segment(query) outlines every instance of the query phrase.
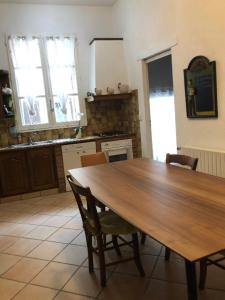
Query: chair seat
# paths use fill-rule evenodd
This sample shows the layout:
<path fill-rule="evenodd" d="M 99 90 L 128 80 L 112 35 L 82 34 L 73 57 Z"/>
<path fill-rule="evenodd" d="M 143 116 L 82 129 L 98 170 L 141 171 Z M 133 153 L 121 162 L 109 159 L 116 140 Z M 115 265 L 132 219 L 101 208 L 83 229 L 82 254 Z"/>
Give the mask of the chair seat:
<path fill-rule="evenodd" d="M 101 226 L 102 232 L 106 234 L 118 235 L 122 234 L 126 235 L 127 234 L 131 234 L 137 232 L 137 229 L 132 225 L 128 222 L 123 219 L 113 212 L 111 211 L 109 211 L 104 213 L 104 212 L 100 214 L 99 219 Z"/>
<path fill-rule="evenodd" d="M 113 212 L 108 210 L 108 211 L 98 213 L 99 221 L 101 226 L 101 230 L 104 234 L 119 235 L 123 235 L 135 233 L 137 232 L 137 229 L 132 225 L 128 222 L 123 219 Z M 94 223 L 90 218 L 88 221 L 92 228 L 93 235 L 95 231 L 94 227 Z"/>

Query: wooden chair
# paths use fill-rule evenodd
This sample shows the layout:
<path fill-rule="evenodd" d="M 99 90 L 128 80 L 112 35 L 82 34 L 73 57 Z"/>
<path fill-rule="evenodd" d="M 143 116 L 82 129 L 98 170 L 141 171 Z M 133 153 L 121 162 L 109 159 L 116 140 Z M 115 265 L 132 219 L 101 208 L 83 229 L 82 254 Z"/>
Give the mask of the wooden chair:
<path fill-rule="evenodd" d="M 199 158 L 195 158 L 185 155 L 175 154 L 171 154 L 167 153 L 166 156 L 166 164 L 173 164 L 185 166 L 189 167 L 190 169 L 195 171 L 197 167 L 198 159 Z M 171 252 L 171 250 L 170 249 L 166 247 L 165 252 L 165 260 L 169 260 Z"/>
<path fill-rule="evenodd" d="M 166 164 L 173 164 L 186 166 L 193 170 L 196 170 L 198 161 L 198 158 L 194 158 L 186 155 L 175 154 L 171 154 L 167 153 L 166 156 Z M 168 260 L 169 260 L 170 254 L 170 249 L 166 248 L 165 255 L 165 259 Z M 147 234 L 143 233 L 141 235 L 141 243 L 144 244 L 146 239 L 146 235 Z"/>
<path fill-rule="evenodd" d="M 213 265 L 215 265 L 220 268 L 224 270 L 225 270 L 224 259 L 225 261 L 225 251 L 223 251 L 217 254 L 216 258 L 210 257 L 205 258 L 200 261 L 200 274 L 199 283 L 199 287 L 202 291 L 205 287 L 205 284 L 207 276 L 207 270 L 208 266 Z"/>
<path fill-rule="evenodd" d="M 81 163 L 82 167 L 92 166 L 102 164 L 107 163 L 107 162 L 104 152 L 98 152 L 94 154 L 82 155 L 81 158 Z"/>
<path fill-rule="evenodd" d="M 111 211 L 107 211 L 98 213 L 95 205 L 96 199 L 92 194 L 89 187 L 84 188 L 75 184 L 71 176 L 68 175 L 67 178 L 69 182 L 73 192 L 79 209 L 83 224 L 87 244 L 88 252 L 89 272 L 94 272 L 93 259 L 93 252 L 99 255 L 100 273 L 101 285 L 106 287 L 106 266 L 112 265 L 123 262 L 134 260 L 139 271 L 141 276 L 145 275 L 141 262 L 139 250 L 138 236 L 137 232 L 139 231 L 135 227 Z M 132 257 L 118 261 L 112 262 L 108 264 L 105 263 L 105 258 L 104 253 L 109 250 L 115 248 L 109 245 L 113 242 L 112 241 L 105 244 L 104 241 L 104 235 L 111 235 L 119 238 L 122 242 L 118 247 L 128 245 L 133 248 L 133 257 Z M 129 243 L 122 237 L 120 235 L 132 235 L 132 239 Z M 95 237 L 97 242 L 97 246 L 95 249 L 92 244 L 92 238 Z M 81 196 L 86 198 L 86 206 L 82 203 Z"/>
<path fill-rule="evenodd" d="M 107 160 L 104 152 L 96 152 L 98 153 L 83 155 L 80 157 L 81 161 L 81 163 L 82 167 L 86 167 L 91 166 L 103 164 L 107 163 Z M 98 201 L 96 201 L 96 205 L 101 208 L 102 211 L 105 211 L 105 205 Z"/>
<path fill-rule="evenodd" d="M 191 169 L 194 170 L 196 170 L 198 161 L 198 158 L 194 158 L 186 155 L 175 154 L 171 154 L 167 153 L 166 156 L 166 163 L 169 164 L 176 164 L 180 165 L 187 166 Z"/>

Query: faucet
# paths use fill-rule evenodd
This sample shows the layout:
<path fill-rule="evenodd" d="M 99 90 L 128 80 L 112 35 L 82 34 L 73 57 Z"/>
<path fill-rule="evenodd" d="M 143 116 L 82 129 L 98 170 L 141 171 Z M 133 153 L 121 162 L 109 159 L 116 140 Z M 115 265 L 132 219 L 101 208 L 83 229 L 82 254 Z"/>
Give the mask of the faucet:
<path fill-rule="evenodd" d="M 36 138 L 33 137 L 36 136 L 37 136 L 38 139 L 37 140 L 40 140 L 40 137 L 38 133 L 36 132 L 34 132 L 30 134 L 27 138 L 27 142 L 30 146 L 31 145 L 34 143 L 35 140 L 36 142 Z"/>
<path fill-rule="evenodd" d="M 32 137 L 30 136 L 28 136 L 27 140 L 27 144 L 30 145 L 34 144 L 33 143 Z"/>

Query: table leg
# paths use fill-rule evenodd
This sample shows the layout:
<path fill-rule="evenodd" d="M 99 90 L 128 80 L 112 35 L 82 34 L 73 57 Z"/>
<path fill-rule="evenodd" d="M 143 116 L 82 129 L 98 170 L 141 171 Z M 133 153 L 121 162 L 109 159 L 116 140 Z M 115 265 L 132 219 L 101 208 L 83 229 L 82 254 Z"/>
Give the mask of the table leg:
<path fill-rule="evenodd" d="M 197 300 L 198 298 L 198 292 L 197 288 L 196 275 L 195 262 L 190 262 L 192 261 L 185 260 L 186 272 L 187 282 L 188 296 L 188 300 Z"/>

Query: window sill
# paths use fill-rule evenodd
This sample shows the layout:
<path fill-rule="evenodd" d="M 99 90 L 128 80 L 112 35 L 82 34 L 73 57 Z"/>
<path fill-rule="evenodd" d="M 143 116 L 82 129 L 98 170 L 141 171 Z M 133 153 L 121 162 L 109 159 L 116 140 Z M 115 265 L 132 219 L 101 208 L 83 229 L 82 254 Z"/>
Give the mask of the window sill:
<path fill-rule="evenodd" d="M 17 132 L 19 133 L 34 132 L 46 131 L 53 130 L 65 129 L 70 128 L 74 128 L 79 126 L 84 127 L 85 127 L 87 126 L 87 122 L 83 122 L 80 124 L 77 122 L 72 123 L 74 124 L 64 125 L 66 124 L 54 126 L 37 127 L 27 128 L 17 128 Z"/>

